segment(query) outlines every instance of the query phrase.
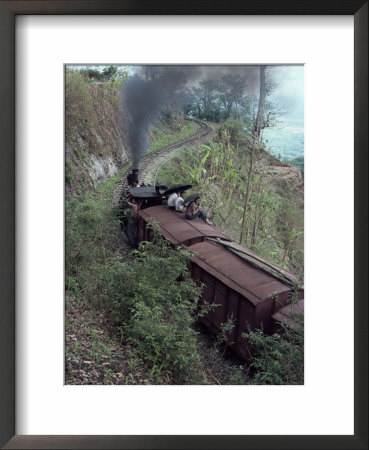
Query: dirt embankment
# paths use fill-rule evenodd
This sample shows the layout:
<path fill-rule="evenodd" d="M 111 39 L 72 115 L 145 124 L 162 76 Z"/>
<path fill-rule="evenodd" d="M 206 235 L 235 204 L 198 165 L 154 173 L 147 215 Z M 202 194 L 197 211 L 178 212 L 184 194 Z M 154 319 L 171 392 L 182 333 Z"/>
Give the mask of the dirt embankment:
<path fill-rule="evenodd" d="M 283 197 L 289 196 L 293 196 L 299 206 L 302 207 L 304 203 L 304 177 L 301 169 L 291 164 L 279 160 L 265 151 L 261 151 L 255 163 L 255 173 L 262 174 L 263 178 L 263 184 L 266 186 L 271 186 L 273 190 Z"/>
<path fill-rule="evenodd" d="M 66 73 L 65 135 L 65 177 L 66 193 L 75 196 L 81 196 L 95 188 L 97 184 L 115 175 L 130 158 L 125 141 L 125 137 L 122 128 L 122 121 L 125 116 L 121 106 L 120 85 L 111 82 L 107 83 L 91 83 L 77 72 L 70 71 Z"/>

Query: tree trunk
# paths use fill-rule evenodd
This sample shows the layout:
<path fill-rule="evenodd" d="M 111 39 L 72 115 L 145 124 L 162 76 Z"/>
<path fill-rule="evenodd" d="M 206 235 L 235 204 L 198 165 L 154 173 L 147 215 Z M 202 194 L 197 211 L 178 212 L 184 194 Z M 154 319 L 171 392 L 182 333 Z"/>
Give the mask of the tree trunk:
<path fill-rule="evenodd" d="M 255 121 L 253 135 L 253 142 L 249 167 L 245 203 L 244 207 L 242 223 L 239 243 L 242 244 L 243 237 L 244 233 L 244 229 L 249 198 L 250 187 L 251 179 L 253 171 L 253 163 L 255 148 L 255 141 L 260 138 L 260 133 L 263 121 L 265 104 L 265 98 L 266 94 L 265 85 L 265 72 L 266 66 L 260 66 L 260 89 L 259 102 L 258 113 Z"/>
<path fill-rule="evenodd" d="M 246 218 L 246 213 L 248 205 L 250 189 L 250 186 L 253 169 L 253 161 L 255 149 L 255 137 L 254 135 L 249 168 L 246 192 L 245 204 L 244 207 L 242 223 L 239 244 L 241 245 L 242 243 Z"/>
<path fill-rule="evenodd" d="M 261 220 L 261 215 L 259 212 L 260 197 L 261 191 L 262 177 L 260 174 L 260 178 L 257 193 L 257 197 L 255 211 L 253 228 L 251 240 L 251 244 L 249 245 L 253 246 L 255 244 L 256 240 L 256 233 Z"/>
<path fill-rule="evenodd" d="M 285 264 L 285 262 L 289 253 L 290 249 L 291 241 L 289 241 L 286 247 L 284 254 L 282 258 L 282 264 Z"/>
<path fill-rule="evenodd" d="M 260 66 L 260 90 L 258 110 L 257 116 L 255 121 L 253 134 L 254 134 L 255 139 L 260 140 L 260 136 L 264 118 L 265 102 L 266 93 L 265 84 L 265 72 L 266 66 Z"/>

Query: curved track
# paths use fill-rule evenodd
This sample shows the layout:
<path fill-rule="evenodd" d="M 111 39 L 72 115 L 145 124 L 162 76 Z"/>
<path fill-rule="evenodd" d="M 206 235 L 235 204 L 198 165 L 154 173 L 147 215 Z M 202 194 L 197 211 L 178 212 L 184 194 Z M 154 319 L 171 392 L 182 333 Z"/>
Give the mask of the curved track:
<path fill-rule="evenodd" d="M 199 126 L 198 130 L 193 134 L 158 149 L 149 153 L 141 159 L 138 165 L 140 183 L 153 184 L 156 171 L 162 163 L 174 156 L 178 153 L 178 149 L 184 146 L 191 146 L 197 144 L 210 137 L 214 133 L 214 129 L 207 124 L 197 119 L 186 119 L 186 121 L 193 121 Z M 128 186 L 127 180 L 127 176 L 130 170 L 128 170 L 118 184 L 114 192 L 112 202 L 113 200 L 113 205 L 118 205 L 121 197 L 122 192 L 125 192 Z"/>

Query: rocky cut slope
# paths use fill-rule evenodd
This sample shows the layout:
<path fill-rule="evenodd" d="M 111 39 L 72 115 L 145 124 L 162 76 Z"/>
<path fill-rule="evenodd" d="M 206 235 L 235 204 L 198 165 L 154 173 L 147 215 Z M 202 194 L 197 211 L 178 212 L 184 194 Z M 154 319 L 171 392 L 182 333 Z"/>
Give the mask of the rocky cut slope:
<path fill-rule="evenodd" d="M 304 174 L 301 168 L 295 166 L 287 162 L 283 162 L 278 159 L 263 149 L 260 148 L 255 162 L 255 173 L 262 175 L 264 186 L 268 186 L 272 187 L 274 191 L 283 197 L 290 196 L 292 195 L 297 204 L 301 208 L 303 208 L 304 202 Z"/>
<path fill-rule="evenodd" d="M 95 188 L 98 183 L 115 175 L 130 158 L 122 128 L 122 122 L 124 118 L 124 112 L 122 111 L 120 93 L 121 81 L 96 82 L 92 81 L 77 71 L 67 69 L 65 80 L 65 179 L 66 193 L 75 196 L 81 196 Z"/>

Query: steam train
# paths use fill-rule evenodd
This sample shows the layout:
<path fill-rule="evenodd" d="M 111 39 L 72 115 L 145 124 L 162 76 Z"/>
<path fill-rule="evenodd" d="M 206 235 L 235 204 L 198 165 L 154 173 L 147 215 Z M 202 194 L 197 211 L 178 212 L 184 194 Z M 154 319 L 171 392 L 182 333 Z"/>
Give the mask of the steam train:
<path fill-rule="evenodd" d="M 261 329 L 268 334 L 278 331 L 281 323 L 294 327 L 299 325 L 295 320 L 295 313 L 303 311 L 304 299 L 304 289 L 298 286 L 298 279 L 294 274 L 273 264 L 246 248 L 234 242 L 225 234 L 200 219 L 186 220 L 183 214 L 170 209 L 165 203 L 165 199 L 172 190 L 168 190 L 165 185 L 154 186 L 132 187 L 128 190 L 139 206 L 137 220 L 134 224 L 135 229 L 132 233 L 138 241 L 151 241 L 153 236 L 149 225 L 153 220 L 158 224 L 160 233 L 174 247 L 184 244 L 194 254 L 190 268 L 191 274 L 194 281 L 203 285 L 202 300 L 215 305 L 201 320 L 210 331 L 217 333 L 221 330 L 221 326 L 230 318 L 235 325 L 229 336 L 232 350 L 243 359 L 248 359 L 248 346 L 243 334 L 254 329 Z"/>

